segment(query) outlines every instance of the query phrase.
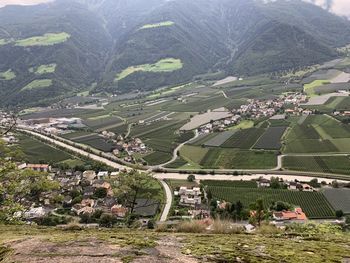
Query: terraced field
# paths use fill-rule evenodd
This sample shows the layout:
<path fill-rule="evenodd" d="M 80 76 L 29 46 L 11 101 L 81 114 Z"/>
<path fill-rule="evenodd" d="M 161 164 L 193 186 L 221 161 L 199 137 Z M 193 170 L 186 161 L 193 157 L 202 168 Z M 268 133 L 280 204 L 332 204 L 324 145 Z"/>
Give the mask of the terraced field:
<path fill-rule="evenodd" d="M 38 79 L 40 80 L 35 80 L 31 82 L 21 89 L 21 91 L 29 91 L 29 90 L 45 88 L 50 87 L 52 84 L 52 80 L 50 79 Z"/>
<path fill-rule="evenodd" d="M 233 203 L 240 201 L 243 203 L 244 207 L 248 207 L 258 199 L 263 199 L 265 207 L 269 207 L 274 201 L 283 201 L 298 206 L 300 206 L 309 218 L 334 218 L 335 216 L 334 210 L 322 193 L 314 192 L 304 192 L 284 190 L 274 189 L 264 189 L 260 188 L 256 189 L 252 188 L 238 188 L 234 187 L 212 186 L 209 188 L 213 196 L 213 197 Z"/>

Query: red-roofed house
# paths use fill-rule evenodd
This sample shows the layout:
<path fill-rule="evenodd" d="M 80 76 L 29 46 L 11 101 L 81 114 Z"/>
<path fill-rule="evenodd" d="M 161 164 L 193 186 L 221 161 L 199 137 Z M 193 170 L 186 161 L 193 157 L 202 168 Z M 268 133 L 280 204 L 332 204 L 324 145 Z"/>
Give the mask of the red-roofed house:
<path fill-rule="evenodd" d="M 293 211 L 288 211 L 274 212 L 273 215 L 274 220 L 279 221 L 287 221 L 291 220 L 306 221 L 307 219 L 306 215 L 305 214 L 302 210 L 301 208 L 297 208 Z"/>

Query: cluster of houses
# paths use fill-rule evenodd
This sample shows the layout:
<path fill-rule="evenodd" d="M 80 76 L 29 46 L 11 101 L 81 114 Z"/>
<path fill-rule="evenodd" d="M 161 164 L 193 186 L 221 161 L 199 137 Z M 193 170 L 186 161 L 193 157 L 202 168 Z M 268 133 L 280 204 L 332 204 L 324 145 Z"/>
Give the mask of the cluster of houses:
<path fill-rule="evenodd" d="M 219 120 L 214 121 L 201 126 L 198 128 L 198 132 L 201 134 L 208 134 L 214 132 L 223 132 L 228 127 L 233 126 L 239 123 L 241 119 L 241 116 L 239 115 L 234 115 L 234 116 Z"/>
<path fill-rule="evenodd" d="M 306 183 L 297 182 L 293 181 L 284 181 L 281 179 L 279 179 L 279 183 L 280 183 L 282 187 L 284 187 L 289 190 L 295 191 L 312 192 L 316 191 L 316 189 Z M 270 188 L 271 186 L 271 180 L 263 178 L 260 178 L 257 182 L 258 187 L 261 188 Z"/>
<path fill-rule="evenodd" d="M 52 167 L 46 164 L 22 164 L 18 165 L 18 169 L 28 169 L 39 172 L 46 172 L 50 180 L 58 182 L 60 185 L 59 189 L 41 194 L 40 199 L 40 204 L 32 204 L 30 209 L 23 214 L 26 219 L 32 219 L 41 218 L 47 215 L 51 212 L 55 210 L 57 205 L 53 202 L 54 196 L 60 196 L 62 203 L 65 207 L 71 207 L 71 211 L 76 213 L 78 215 L 87 214 L 91 215 L 97 210 L 98 210 L 115 215 L 120 218 L 124 218 L 127 214 L 128 210 L 117 203 L 117 200 L 114 195 L 110 180 L 117 180 L 118 172 L 114 172 L 110 173 L 106 171 L 101 171 L 97 173 L 94 171 L 83 171 L 85 172 L 67 170 L 63 171 Z M 99 189 L 104 189 L 102 196 L 96 195 Z"/>
<path fill-rule="evenodd" d="M 118 157 L 120 158 L 124 158 L 124 161 L 128 162 L 133 163 L 134 161 L 133 155 L 137 153 L 140 154 L 145 154 L 149 153 L 150 149 L 146 146 L 140 138 L 131 138 L 126 140 L 121 136 L 119 135 L 115 143 L 115 149 L 113 150 L 113 154 Z"/>

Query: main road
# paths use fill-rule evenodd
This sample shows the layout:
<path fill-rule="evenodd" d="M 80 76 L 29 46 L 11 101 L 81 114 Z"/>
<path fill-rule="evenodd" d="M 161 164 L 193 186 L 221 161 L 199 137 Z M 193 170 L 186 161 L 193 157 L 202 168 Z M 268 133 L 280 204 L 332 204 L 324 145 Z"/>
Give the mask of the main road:
<path fill-rule="evenodd" d="M 126 165 L 120 164 L 114 161 L 112 161 L 106 158 L 79 148 L 68 143 L 70 141 L 63 139 L 53 138 L 35 131 L 19 128 L 18 130 L 40 139 L 48 143 L 59 147 L 88 158 L 105 164 L 113 168 L 121 170 L 133 170 Z M 268 179 L 272 177 L 278 177 L 284 180 L 290 180 L 307 181 L 314 178 L 327 183 L 330 183 L 335 180 L 331 178 L 320 177 L 309 175 L 311 176 L 307 176 L 279 173 L 277 171 L 272 174 L 272 169 L 270 175 L 269 172 L 265 173 L 257 172 L 251 175 L 245 175 L 237 176 L 221 174 L 212 175 L 194 174 L 197 180 L 219 180 L 236 181 L 257 179 L 261 177 Z M 162 222 L 166 221 L 168 215 L 172 204 L 172 192 L 165 180 L 168 179 L 176 179 L 183 180 L 187 179 L 188 174 L 185 174 L 177 172 L 153 172 L 153 177 L 160 181 L 165 191 L 166 196 L 166 200 L 160 220 Z M 278 168 L 282 168 L 282 160 L 283 156 L 278 158 Z M 350 176 L 349 179 L 339 180 L 337 181 L 346 183 L 350 181 Z"/>

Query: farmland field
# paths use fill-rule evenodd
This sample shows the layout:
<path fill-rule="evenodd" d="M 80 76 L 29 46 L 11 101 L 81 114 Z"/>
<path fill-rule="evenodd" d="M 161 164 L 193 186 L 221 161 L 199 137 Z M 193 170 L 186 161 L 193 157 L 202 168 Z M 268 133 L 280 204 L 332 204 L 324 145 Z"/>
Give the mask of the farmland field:
<path fill-rule="evenodd" d="M 15 78 L 16 78 L 16 74 L 10 69 L 4 72 L 0 72 L 0 80 L 7 80 L 5 81 L 11 80 Z"/>
<path fill-rule="evenodd" d="M 283 160 L 283 166 L 285 169 L 299 171 L 326 173 L 345 174 L 350 175 L 350 158 L 347 156 L 304 156 L 300 157 L 296 156 L 286 156 Z"/>
<path fill-rule="evenodd" d="M 240 130 L 238 131 L 230 138 L 223 144 L 222 143 L 221 147 L 227 148 L 231 148 L 250 149 L 255 144 L 257 140 L 261 137 L 265 130 L 260 128 L 249 128 L 251 129 Z"/>
<path fill-rule="evenodd" d="M 161 27 L 165 27 L 174 25 L 175 23 L 171 21 L 165 21 L 161 22 L 152 24 L 147 24 L 141 27 L 140 29 L 149 29 Z"/>
<path fill-rule="evenodd" d="M 213 197 L 230 202 L 234 202 L 241 201 L 245 207 L 249 207 L 249 205 L 253 203 L 259 198 L 263 199 L 265 207 L 269 207 L 272 202 L 278 201 L 282 201 L 298 206 L 300 206 L 309 218 L 334 218 L 334 211 L 330 204 L 322 193 L 314 192 L 304 192 L 294 191 L 275 189 L 263 189 L 226 187 L 220 186 L 212 186 L 208 188 L 211 190 Z"/>
<path fill-rule="evenodd" d="M 92 135 L 79 138 L 72 140 L 75 142 L 87 145 L 97 149 L 101 151 L 107 152 L 111 152 L 114 148 L 112 143 L 107 142 L 101 137 L 95 134 L 92 134 Z"/>
<path fill-rule="evenodd" d="M 107 116 L 99 118 L 89 118 L 84 121 L 84 124 L 95 130 L 100 129 L 102 129 L 106 127 L 115 125 L 120 124 L 123 122 L 120 118 L 113 116 L 111 116 L 107 115 Z"/>
<path fill-rule="evenodd" d="M 65 152 L 47 145 L 38 140 L 32 138 L 24 135 L 19 135 L 18 137 L 19 141 L 18 145 L 24 153 L 28 161 L 32 163 L 44 162 L 51 163 L 55 163 L 64 161 L 72 158 L 72 156 Z"/>
<path fill-rule="evenodd" d="M 315 80 L 312 82 L 304 85 L 304 92 L 310 96 L 312 96 L 316 95 L 315 90 L 315 88 L 319 87 L 325 84 L 329 84 L 330 82 L 327 80 Z"/>
<path fill-rule="evenodd" d="M 218 147 L 220 146 L 230 138 L 235 132 L 236 131 L 225 131 L 227 132 L 222 132 L 217 135 L 213 138 L 209 140 L 204 143 L 204 146 L 213 147 Z"/>
<path fill-rule="evenodd" d="M 24 47 L 37 46 L 49 46 L 62 43 L 66 41 L 70 38 L 70 35 L 64 32 L 60 33 L 48 33 L 41 36 L 36 36 L 28 38 L 15 41 L 15 45 L 18 46 Z"/>
<path fill-rule="evenodd" d="M 267 169 L 274 168 L 277 164 L 277 159 L 274 153 L 270 152 L 266 152 L 242 151 L 231 149 L 211 148 L 202 159 L 199 164 L 204 168 L 209 169 Z"/>
<path fill-rule="evenodd" d="M 336 210 L 341 210 L 346 214 L 350 214 L 350 189 L 341 189 L 329 188 L 325 188 L 323 192 L 325 196 L 329 202 L 334 208 Z"/>
<path fill-rule="evenodd" d="M 68 118 L 73 117 L 78 117 L 82 116 L 83 117 L 90 114 L 95 114 L 100 112 L 100 110 L 93 110 L 81 109 L 77 108 L 79 109 L 55 109 L 42 111 L 26 114 L 21 116 L 21 119 L 26 120 L 30 119 L 51 118 L 59 118 L 64 117 Z"/>
<path fill-rule="evenodd" d="M 284 153 L 308 153 L 331 152 L 350 152 L 350 125 L 344 124 L 333 118 L 327 115 L 311 115 L 313 116 L 308 116 L 302 124 L 295 124 L 286 135 Z"/>
<path fill-rule="evenodd" d="M 153 153 L 146 156 L 143 159 L 148 162 L 149 165 L 156 165 L 164 163 L 172 158 L 173 149 L 174 150 L 178 144 L 177 141 L 180 140 L 181 136 L 178 132 L 178 129 L 183 125 L 183 121 L 174 122 L 164 121 L 161 121 L 150 124 L 152 125 L 142 125 L 134 127 L 130 136 L 134 137 L 138 137 L 142 139 L 145 144 L 153 150 Z"/>
<path fill-rule="evenodd" d="M 221 187 L 244 188 L 258 188 L 257 183 L 256 181 L 223 181 L 205 180 L 201 180 L 200 183 L 206 186 L 211 187 L 216 187 L 223 186 Z"/>
<path fill-rule="evenodd" d="M 31 82 L 21 89 L 21 91 L 25 91 L 29 90 L 38 89 L 49 87 L 52 85 L 52 80 L 50 79 L 42 79 L 38 80 L 35 80 Z"/>
<path fill-rule="evenodd" d="M 165 58 L 153 64 L 146 64 L 128 67 L 129 68 L 124 69 L 121 73 L 117 74 L 115 81 L 116 80 L 117 81 L 123 79 L 132 74 L 136 72 L 169 72 L 181 69 L 183 65 L 180 59 L 170 58 Z"/>
<path fill-rule="evenodd" d="M 281 139 L 286 129 L 286 127 L 269 127 L 265 132 L 260 138 L 253 148 L 257 149 L 274 150 L 279 150 L 281 147 Z"/>

